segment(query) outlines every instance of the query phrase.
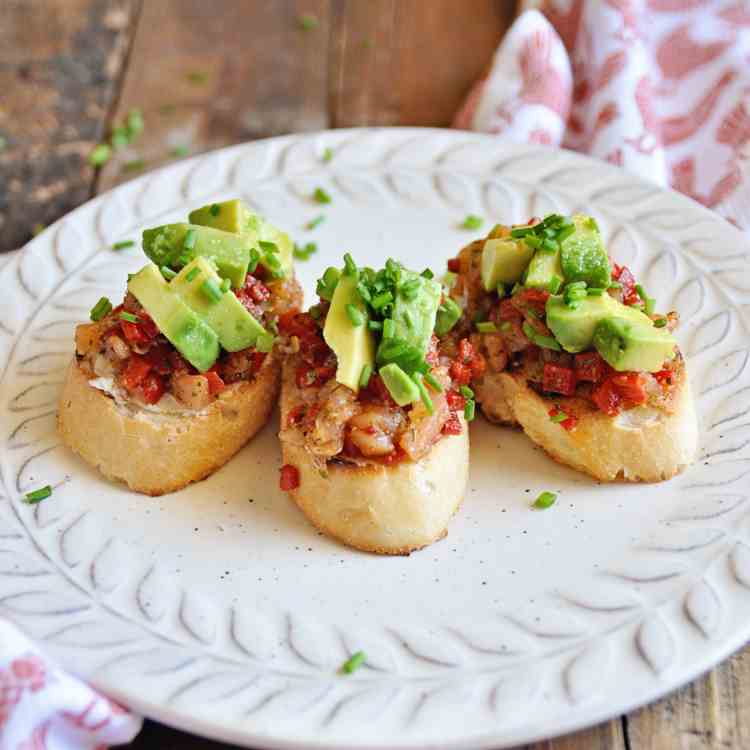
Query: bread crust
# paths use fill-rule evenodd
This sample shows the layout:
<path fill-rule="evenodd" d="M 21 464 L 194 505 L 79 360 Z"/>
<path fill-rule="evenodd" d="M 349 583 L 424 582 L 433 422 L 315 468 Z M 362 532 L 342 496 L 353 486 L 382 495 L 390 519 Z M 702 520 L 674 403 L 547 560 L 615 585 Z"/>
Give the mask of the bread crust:
<path fill-rule="evenodd" d="M 280 365 L 274 356 L 267 356 L 254 380 L 236 383 L 227 387 L 208 408 L 194 414 L 156 414 L 133 405 L 120 406 L 114 398 L 90 385 L 87 375 L 74 359 L 69 366 L 59 401 L 57 424 L 63 442 L 107 478 L 124 482 L 134 491 L 154 496 L 172 492 L 205 478 L 222 466 L 259 431 L 268 419 L 278 393 Z"/>
<path fill-rule="evenodd" d="M 505 372 L 489 375 L 477 389 L 477 396 L 482 399 L 481 410 L 490 421 L 508 425 L 519 425 L 534 443 L 539 445 L 556 461 L 586 473 L 601 481 L 656 482 L 671 478 L 682 471 L 694 461 L 698 445 L 698 426 L 689 382 L 684 366 L 679 369 L 670 410 L 639 406 L 625 411 L 613 418 L 592 407 L 584 411 L 577 410 L 578 422 L 575 430 L 567 431 L 549 418 L 549 410 L 558 402 L 565 410 L 564 399 L 548 399 L 529 388 L 522 375 Z"/>
<path fill-rule="evenodd" d="M 302 444 L 300 432 L 294 428 L 283 428 L 279 434 L 284 462 L 298 468 L 300 480 L 299 488 L 289 493 L 310 522 L 322 532 L 350 546 L 364 551 L 392 555 L 407 555 L 444 537 L 447 533 L 447 524 L 460 505 L 465 493 L 468 480 L 469 445 L 468 430 L 462 419 L 462 432 L 458 435 L 445 436 L 434 445 L 427 456 L 416 462 L 404 461 L 390 466 L 380 465 L 357 466 L 333 460 L 321 466 Z M 289 412 L 297 402 L 293 368 L 285 361 L 281 397 L 281 425 L 286 425 Z"/>

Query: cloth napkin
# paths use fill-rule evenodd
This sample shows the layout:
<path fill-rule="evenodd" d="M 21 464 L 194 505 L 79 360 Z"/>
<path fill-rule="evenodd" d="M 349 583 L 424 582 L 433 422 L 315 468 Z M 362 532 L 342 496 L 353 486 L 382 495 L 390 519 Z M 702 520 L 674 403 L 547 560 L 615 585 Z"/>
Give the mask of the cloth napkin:
<path fill-rule="evenodd" d="M 517 142 L 546 144 L 580 151 L 621 166 L 663 186 L 669 186 L 708 206 L 742 229 L 750 228 L 750 178 L 747 159 L 750 154 L 750 5 L 744 0 L 525 0 L 521 13 L 498 49 L 487 76 L 474 87 L 454 121 L 454 127 L 493 133 Z"/>
<path fill-rule="evenodd" d="M 98 693 L 85 684 L 61 670 L 48 658 L 42 655 L 15 627 L 0 618 L 0 749 L 5 750 L 102 750 L 108 746 L 130 742 L 141 729 L 142 720 Z"/>

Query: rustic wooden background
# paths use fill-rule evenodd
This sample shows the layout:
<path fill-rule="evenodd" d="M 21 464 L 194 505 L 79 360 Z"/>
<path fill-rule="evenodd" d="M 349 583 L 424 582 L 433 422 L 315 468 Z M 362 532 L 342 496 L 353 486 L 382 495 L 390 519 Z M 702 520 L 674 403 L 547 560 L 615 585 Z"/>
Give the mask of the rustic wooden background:
<path fill-rule="evenodd" d="M 514 15 L 514 0 L 0 0 L 0 252 L 21 246 L 40 227 L 51 222 L 100 191 L 173 159 L 237 142 L 289 132 L 361 125 L 447 125 L 469 88 L 485 68 Z M 713 750 L 750 748 L 750 651 L 746 650 L 702 679 L 658 703 L 585 732 L 532 746 L 534 750 Z M 141 109 L 147 126 L 140 138 L 97 171 L 89 164 L 88 155 L 134 107 Z M 147 722 L 133 750 L 217 750 L 226 746 L 196 738 Z M 307 15 L 312 19 L 305 30 L 299 20 Z"/>

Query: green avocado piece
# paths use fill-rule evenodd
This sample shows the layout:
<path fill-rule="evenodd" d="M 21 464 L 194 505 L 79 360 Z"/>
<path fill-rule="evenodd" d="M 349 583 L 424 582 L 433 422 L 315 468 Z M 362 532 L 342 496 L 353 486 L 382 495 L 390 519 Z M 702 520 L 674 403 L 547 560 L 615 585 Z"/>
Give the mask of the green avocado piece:
<path fill-rule="evenodd" d="M 367 313 L 365 305 L 357 289 L 358 280 L 356 274 L 342 274 L 333 295 L 323 331 L 324 340 L 336 355 L 338 362 L 336 380 L 358 393 L 360 377 L 365 366 L 374 367 L 375 361 L 375 343 L 373 335 L 366 323 Z M 353 305 L 362 315 L 365 322 L 355 327 L 347 311 L 348 305 Z"/>
<path fill-rule="evenodd" d="M 128 290 L 133 294 L 153 320 L 160 331 L 191 364 L 202 372 L 208 370 L 218 358 L 220 349 L 217 335 L 201 317 L 188 306 L 170 287 L 155 264 L 149 264 L 131 277 L 128 283 Z"/>
<path fill-rule="evenodd" d="M 420 391 L 415 383 L 400 366 L 395 363 L 390 363 L 380 368 L 379 374 L 394 401 L 401 407 L 414 402 L 420 400 Z"/>
<path fill-rule="evenodd" d="M 670 333 L 665 329 L 656 328 L 647 318 L 648 323 L 636 322 L 630 319 L 612 317 L 601 320 L 596 327 L 593 339 L 593 344 L 602 357 L 617 371 L 637 371 L 656 372 L 662 369 L 665 361 L 673 358 L 676 342 Z"/>
<path fill-rule="evenodd" d="M 535 251 L 521 239 L 497 239 L 491 238 L 484 241 L 481 259 L 481 278 L 485 291 L 492 291 L 497 287 L 498 283 L 513 284 L 520 280 Z"/>
<path fill-rule="evenodd" d="M 220 292 L 221 278 L 206 258 L 198 256 L 187 265 L 169 284 L 170 288 L 180 296 L 184 302 L 206 322 L 218 336 L 221 346 L 230 353 L 253 346 L 259 336 L 266 334 L 265 329 L 242 304 L 231 290 Z M 210 290 L 204 286 L 207 282 L 212 286 Z M 220 296 L 216 297 L 216 292 L 218 288 Z"/>
<path fill-rule="evenodd" d="M 402 269 L 398 294 L 394 302 L 392 316 L 395 326 L 395 337 L 403 340 L 418 350 L 423 357 L 427 353 L 436 322 L 436 318 L 442 295 L 442 288 L 439 282 L 424 277 L 410 270 Z"/>
<path fill-rule="evenodd" d="M 143 248 L 146 255 L 159 266 L 167 266 L 179 269 L 185 266 L 194 258 L 200 256 L 212 259 L 216 263 L 220 276 L 230 279 L 233 287 L 241 288 L 244 284 L 250 259 L 250 251 L 252 244 L 248 238 L 213 228 L 185 223 L 177 223 L 144 230 L 143 235 Z"/>
<path fill-rule="evenodd" d="M 595 220 L 588 216 L 577 214 L 570 217 L 575 227 L 575 231 L 561 243 L 560 260 L 565 282 L 584 281 L 591 287 L 607 288 L 611 282 L 610 262 Z"/>
<path fill-rule="evenodd" d="M 563 273 L 560 261 L 560 253 L 559 249 L 552 252 L 542 249 L 538 249 L 535 253 L 528 267 L 525 283 L 525 287 L 530 287 L 548 290 L 555 294 L 563 282 Z M 552 290 L 551 286 L 557 287 Z"/>
<path fill-rule="evenodd" d="M 549 297 L 546 303 L 546 323 L 564 350 L 573 353 L 581 352 L 591 348 L 595 330 L 600 321 L 606 318 L 616 317 L 637 323 L 651 325 L 651 320 L 639 310 L 622 304 L 605 292 L 599 296 L 589 296 L 581 300 L 574 309 L 565 304 L 563 295 L 554 295 Z"/>
<path fill-rule="evenodd" d="M 463 311 L 457 302 L 447 295 L 438 308 L 435 324 L 435 332 L 438 336 L 442 336 L 449 332 L 461 318 Z"/>
<path fill-rule="evenodd" d="M 237 198 L 219 203 L 210 204 L 195 210 L 189 214 L 189 221 L 194 224 L 210 227 L 245 236 L 261 255 L 261 264 L 273 272 L 266 259 L 266 254 L 260 246 L 259 242 L 271 242 L 277 246 L 281 273 L 285 276 L 291 274 L 293 263 L 293 243 L 287 234 L 279 230 L 260 216 L 252 212 L 244 202 Z"/>

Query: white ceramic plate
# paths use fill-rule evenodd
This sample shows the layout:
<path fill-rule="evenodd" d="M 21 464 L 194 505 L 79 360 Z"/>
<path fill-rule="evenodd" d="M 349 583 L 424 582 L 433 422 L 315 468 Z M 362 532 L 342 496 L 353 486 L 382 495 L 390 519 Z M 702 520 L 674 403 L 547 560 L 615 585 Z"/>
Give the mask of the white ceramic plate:
<path fill-rule="evenodd" d="M 16 622 L 68 667 L 138 711 L 181 728 L 255 747 L 497 748 L 582 727 L 650 701 L 708 669 L 750 639 L 750 370 L 748 242 L 739 232 L 697 205 L 604 164 L 569 153 L 503 143 L 495 138 L 440 130 L 391 129 L 342 131 L 286 137 L 234 147 L 174 164 L 96 198 L 46 230 L 0 270 L 0 415 L 3 487 L 0 502 L 0 613 Z M 63 368 L 71 356 L 73 328 L 102 294 L 120 297 L 126 275 L 144 262 L 138 250 L 111 251 L 111 242 L 137 238 L 144 227 L 182 219 L 195 206 L 239 195 L 302 241 L 315 240 L 321 251 L 298 269 L 310 302 L 315 276 L 349 249 L 361 263 L 377 264 L 391 255 L 418 269 L 430 264 L 438 270 L 473 234 L 456 228 L 468 212 L 506 223 L 555 211 L 585 210 L 596 216 L 615 259 L 630 266 L 662 309 L 678 308 L 684 319 L 678 335 L 688 360 L 702 426 L 701 461 L 683 476 L 656 486 L 604 486 L 554 463 L 519 434 L 478 421 L 472 426 L 471 487 L 446 539 L 410 557 L 389 559 L 358 553 L 316 534 L 278 488 L 277 420 L 211 479 L 178 493 L 153 500 L 107 482 L 58 444 L 53 417 Z M 21 503 L 22 492 L 49 483 L 55 486 L 53 497 L 34 507 Z M 335 674 L 348 655 L 361 648 L 368 664 L 349 678 Z M 558 504 L 544 513 L 530 510 L 530 502 L 542 489 L 559 492 Z M 334 202 L 322 208 L 309 199 L 317 185 L 331 193 Z M 312 233 L 302 225 L 322 212 L 327 220 Z"/>

